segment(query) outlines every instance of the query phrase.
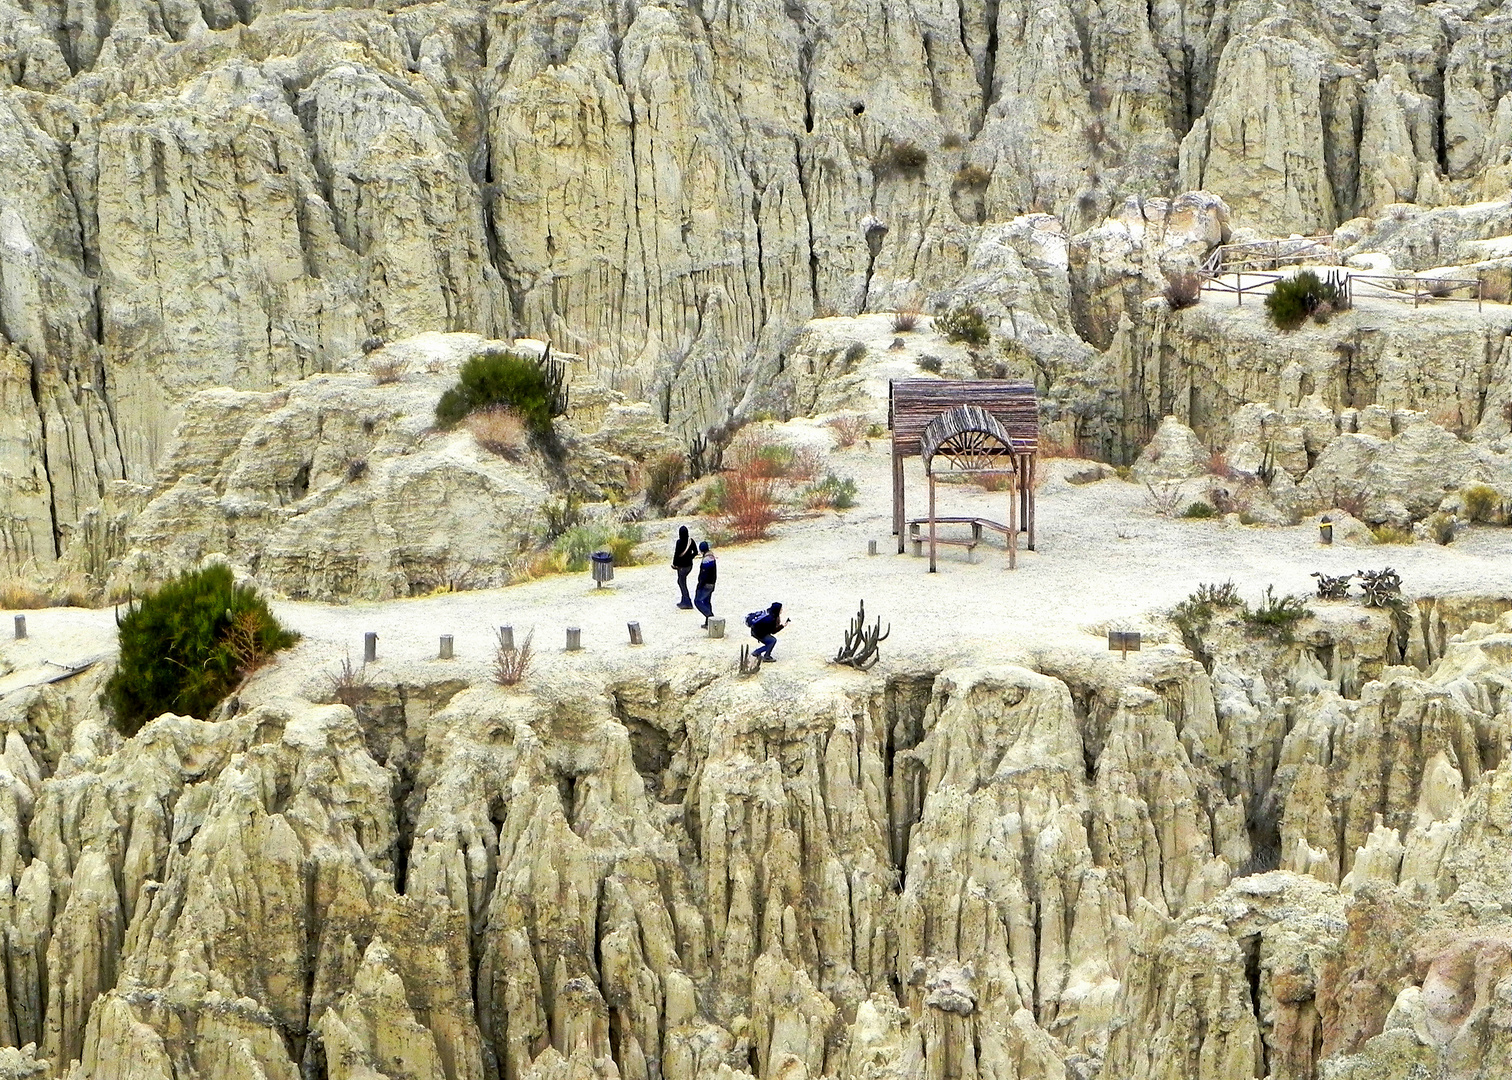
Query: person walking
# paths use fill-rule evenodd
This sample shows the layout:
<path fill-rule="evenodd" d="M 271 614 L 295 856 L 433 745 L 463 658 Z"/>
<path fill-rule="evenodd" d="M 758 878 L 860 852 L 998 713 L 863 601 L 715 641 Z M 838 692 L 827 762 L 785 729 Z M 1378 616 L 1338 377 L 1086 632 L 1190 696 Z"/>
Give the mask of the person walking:
<path fill-rule="evenodd" d="M 752 636 L 763 643 L 751 654 L 766 662 L 775 662 L 772 652 L 776 643 L 776 634 L 786 627 L 790 621 L 782 619 L 782 603 L 775 602 L 764 612 L 756 612 L 746 617 Z"/>
<path fill-rule="evenodd" d="M 699 543 L 698 550 L 702 554 L 696 584 L 694 606 L 704 617 L 703 627 L 707 628 L 709 619 L 713 616 L 712 597 L 717 579 L 717 563 L 709 542 L 705 540 Z"/>
<path fill-rule="evenodd" d="M 687 586 L 687 578 L 693 566 L 698 550 L 697 546 L 691 538 L 688 527 L 684 525 L 679 528 L 679 532 L 674 548 L 672 566 L 676 572 L 677 581 L 682 597 L 676 606 L 680 609 L 693 609 L 694 605 Z"/>

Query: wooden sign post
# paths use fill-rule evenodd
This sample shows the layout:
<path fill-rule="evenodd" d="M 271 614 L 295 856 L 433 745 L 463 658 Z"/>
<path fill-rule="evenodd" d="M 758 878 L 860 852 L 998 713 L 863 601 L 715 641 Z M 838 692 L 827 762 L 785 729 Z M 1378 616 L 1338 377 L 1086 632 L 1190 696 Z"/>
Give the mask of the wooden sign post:
<path fill-rule="evenodd" d="M 1141 631 L 1125 631 L 1109 630 L 1108 635 L 1108 651 L 1121 651 L 1121 659 L 1126 662 L 1128 653 L 1132 651 L 1137 652 L 1141 650 Z"/>

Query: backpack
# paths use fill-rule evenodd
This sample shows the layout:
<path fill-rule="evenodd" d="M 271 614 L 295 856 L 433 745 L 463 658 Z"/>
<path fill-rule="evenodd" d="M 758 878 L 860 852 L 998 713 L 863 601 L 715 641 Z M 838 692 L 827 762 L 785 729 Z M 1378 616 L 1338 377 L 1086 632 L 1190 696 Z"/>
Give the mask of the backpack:
<path fill-rule="evenodd" d="M 745 625 L 749 628 L 753 628 L 763 619 L 769 614 L 764 608 L 747 614 L 745 617 Z"/>

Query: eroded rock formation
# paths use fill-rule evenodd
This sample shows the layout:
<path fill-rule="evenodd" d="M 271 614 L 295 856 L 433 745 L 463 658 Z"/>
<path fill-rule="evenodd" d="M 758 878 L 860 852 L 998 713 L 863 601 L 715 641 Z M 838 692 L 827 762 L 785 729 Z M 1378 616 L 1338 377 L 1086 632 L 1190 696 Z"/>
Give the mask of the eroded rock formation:
<path fill-rule="evenodd" d="M 1486 624 L 1473 604 L 1424 601 L 1404 643 L 1387 615 L 1325 605 L 1293 646 L 1279 646 L 1215 621 L 1193 660 L 1179 647 L 1156 650 L 1137 671 L 1075 652 L 1040 651 L 1034 665 L 829 676 L 783 693 L 691 661 L 652 675 L 628 670 L 599 689 L 542 684 L 528 693 L 451 686 L 348 706 L 257 699 L 256 683 L 212 721 L 164 716 L 124 743 L 99 716 L 94 672 L 6 697 L 0 873 L 6 943 L 3 1022 L 10 1074 L 165 1080 L 178 1075 L 354 1078 L 956 1076 L 1313 1077 L 1494 1077 L 1509 1049 L 1506 799 L 1512 614 Z M 1403 653 L 1440 657 L 1428 671 L 1396 665 Z"/>

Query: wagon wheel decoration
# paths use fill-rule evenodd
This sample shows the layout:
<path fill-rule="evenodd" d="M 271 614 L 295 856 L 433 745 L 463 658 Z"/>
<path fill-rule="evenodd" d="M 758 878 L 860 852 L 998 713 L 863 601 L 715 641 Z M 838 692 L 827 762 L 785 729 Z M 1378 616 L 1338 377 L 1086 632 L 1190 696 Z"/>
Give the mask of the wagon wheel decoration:
<path fill-rule="evenodd" d="M 1014 471 L 1012 441 L 998 420 L 985 410 L 976 406 L 957 406 L 936 417 L 924 430 L 921 440 L 926 471 L 933 472 L 932 459 L 938 455 L 944 456 L 950 468 L 968 472 L 995 471 Z"/>

